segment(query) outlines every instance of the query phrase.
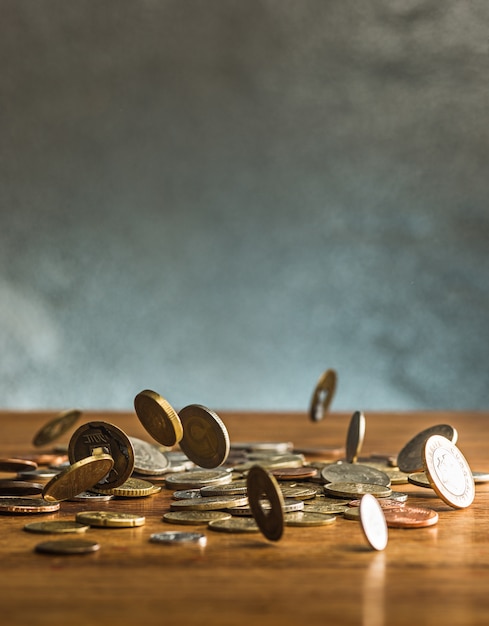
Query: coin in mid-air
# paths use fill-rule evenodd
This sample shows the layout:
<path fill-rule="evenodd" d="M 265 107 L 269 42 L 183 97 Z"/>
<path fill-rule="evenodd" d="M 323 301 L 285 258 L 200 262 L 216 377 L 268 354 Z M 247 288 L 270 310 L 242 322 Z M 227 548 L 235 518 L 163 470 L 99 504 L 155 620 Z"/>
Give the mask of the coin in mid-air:
<path fill-rule="evenodd" d="M 378 500 L 372 494 L 365 494 L 360 501 L 359 510 L 361 526 L 364 534 L 368 542 L 372 548 L 379 551 L 384 550 L 387 545 L 388 539 L 388 529 L 384 513 Z"/>
<path fill-rule="evenodd" d="M 51 554 L 65 555 L 76 554 L 84 554 L 96 552 L 100 549 L 100 545 L 97 542 L 79 539 L 68 539 L 64 540 L 56 540 L 43 542 L 35 546 L 36 552 Z"/>
<path fill-rule="evenodd" d="M 458 436 L 456 429 L 449 425 L 445 424 L 440 424 L 427 428 L 419 433 L 406 443 L 397 456 L 397 463 L 400 470 L 406 473 L 411 473 L 424 470 L 423 459 L 423 452 L 424 446 L 428 438 L 433 435 L 440 435 L 445 437 L 455 444 L 457 440 Z"/>
<path fill-rule="evenodd" d="M 96 484 L 96 489 L 108 490 L 121 485 L 131 476 L 134 466 L 134 452 L 132 444 L 126 434 L 118 427 L 110 423 L 99 421 L 94 421 L 82 425 L 74 432 L 70 440 L 68 452 L 70 461 L 72 464 L 84 458 L 105 454 L 112 457 L 114 464 L 109 473 Z"/>
<path fill-rule="evenodd" d="M 180 442 L 181 448 L 190 460 L 200 467 L 211 469 L 222 465 L 228 456 L 230 448 L 230 442 L 227 428 L 217 414 L 204 406 L 193 404 L 185 407 L 178 412 L 183 428 L 183 436 Z"/>
<path fill-rule="evenodd" d="M 255 464 L 249 471 L 247 477 L 247 490 L 250 508 L 256 523 L 265 537 L 270 540 L 276 541 L 281 538 L 284 530 L 284 499 L 281 491 L 276 479 L 263 468 Z M 262 503 L 264 499 L 269 502 L 271 508 L 265 508 Z"/>
<path fill-rule="evenodd" d="M 82 414 L 81 411 L 73 409 L 59 414 L 42 426 L 40 430 L 34 435 L 33 444 L 36 447 L 41 447 L 54 441 L 70 429 L 78 421 Z"/>
<path fill-rule="evenodd" d="M 169 447 L 173 446 L 181 440 L 183 435 L 183 428 L 178 414 L 168 401 L 159 394 L 150 390 L 144 390 L 136 395 L 134 401 L 134 406 L 136 414 L 144 427 L 154 440 L 163 445 Z"/>
<path fill-rule="evenodd" d="M 323 419 L 328 411 L 334 396 L 337 384 L 337 372 L 333 369 L 329 369 L 322 373 L 316 385 L 310 402 L 309 415 L 312 421 L 317 422 Z"/>
<path fill-rule="evenodd" d="M 433 435 L 425 442 L 424 453 L 424 459 L 425 471 L 432 488 L 443 501 L 454 508 L 465 508 L 471 505 L 475 496 L 475 486 L 473 474 L 465 458 L 459 449 L 450 441 L 445 436 Z"/>
<path fill-rule="evenodd" d="M 356 463 L 363 445 L 366 427 L 366 422 L 364 414 L 359 411 L 355 411 L 351 417 L 347 433 L 346 443 L 345 447 L 346 451 L 346 461 L 349 463 Z"/>
<path fill-rule="evenodd" d="M 96 456 L 88 457 L 74 463 L 67 468 L 56 475 L 45 485 L 42 493 L 45 500 L 50 501 L 60 501 L 67 500 L 74 497 L 80 493 L 91 488 L 101 480 L 109 473 L 113 466 L 114 462 L 111 456 L 105 454 L 101 454 Z"/>

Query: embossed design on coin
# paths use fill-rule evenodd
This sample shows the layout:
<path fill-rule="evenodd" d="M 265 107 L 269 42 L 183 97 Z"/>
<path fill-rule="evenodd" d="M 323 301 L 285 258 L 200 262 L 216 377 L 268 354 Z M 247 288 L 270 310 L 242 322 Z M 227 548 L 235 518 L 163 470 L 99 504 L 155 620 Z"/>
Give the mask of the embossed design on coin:
<path fill-rule="evenodd" d="M 141 526 L 145 524 L 145 517 L 137 514 L 112 511 L 83 511 L 76 514 L 76 521 L 79 523 L 97 527 L 130 527 Z"/>
<path fill-rule="evenodd" d="M 189 544 L 187 543 L 197 544 L 203 548 L 207 542 L 207 538 L 203 533 L 183 532 L 173 532 L 169 531 L 169 532 L 154 533 L 150 535 L 150 542 L 155 543 L 160 543 L 169 545 L 172 544 Z"/>
<path fill-rule="evenodd" d="M 29 532 L 41 534 L 66 534 L 73 533 L 80 534 L 86 532 L 90 526 L 70 521 L 44 521 L 42 522 L 32 522 L 24 526 L 24 530 Z"/>
<path fill-rule="evenodd" d="M 200 405 L 193 404 L 185 407 L 178 413 L 183 427 L 183 436 L 180 442 L 180 446 L 189 459 L 201 467 L 211 469 L 222 465 L 228 456 L 230 448 L 229 436 L 225 425 L 216 413 Z"/>
<path fill-rule="evenodd" d="M 97 489 L 108 490 L 121 485 L 131 476 L 134 466 L 134 452 L 131 442 L 125 433 L 115 425 L 106 422 L 92 421 L 79 427 L 71 437 L 68 450 L 70 462 L 74 463 L 84 458 L 104 454 L 111 456 L 115 463 L 109 473 L 96 484 Z"/>
<path fill-rule="evenodd" d="M 378 500 L 373 496 L 369 494 L 365 494 L 362 498 L 360 502 L 359 510 L 361 526 L 364 534 L 368 542 L 372 548 L 379 551 L 384 550 L 388 542 L 388 529 L 383 510 Z"/>
<path fill-rule="evenodd" d="M 151 437 L 164 446 L 170 447 L 181 441 L 183 434 L 183 428 L 179 417 L 177 413 L 167 400 L 157 393 L 150 390 L 143 390 L 135 396 L 134 403 L 135 411 L 140 421 Z"/>
<path fill-rule="evenodd" d="M 64 540 L 59 540 L 43 542 L 35 546 L 35 551 L 42 553 L 67 555 L 74 554 L 84 554 L 96 552 L 100 549 L 100 545 L 97 542 L 79 539 L 68 539 Z"/>
<path fill-rule="evenodd" d="M 141 474 L 154 476 L 163 474 L 167 472 L 170 464 L 167 456 L 155 445 L 135 437 L 129 437 L 133 446 L 135 459 L 134 466 L 134 472 Z"/>
<path fill-rule="evenodd" d="M 364 439 L 366 426 L 366 421 L 363 413 L 359 411 L 355 411 L 352 416 L 348 428 L 345 448 L 346 450 L 346 461 L 349 463 L 356 463 L 362 447 Z"/>
<path fill-rule="evenodd" d="M 164 514 L 162 520 L 168 523 L 188 525 L 200 525 L 204 524 L 207 525 L 210 521 L 227 519 L 232 518 L 230 514 L 223 511 L 191 511 L 185 510 L 187 511 L 171 511 Z"/>
<path fill-rule="evenodd" d="M 257 525 L 266 538 L 275 541 L 279 540 L 282 536 L 284 528 L 284 499 L 279 486 L 275 478 L 268 473 L 264 468 L 257 465 L 249 470 L 247 478 L 247 489 L 250 507 Z M 268 510 L 261 504 L 264 498 L 268 500 L 270 504 L 270 509 Z"/>
<path fill-rule="evenodd" d="M 328 369 L 320 376 L 313 393 L 310 404 L 309 413 L 311 420 L 315 422 L 321 421 L 328 411 L 335 394 L 337 383 L 337 372 L 333 369 Z"/>
<path fill-rule="evenodd" d="M 108 455 L 102 454 L 95 457 L 88 457 L 76 462 L 72 465 L 55 476 L 46 484 L 43 490 L 43 496 L 46 501 L 60 501 L 67 500 L 92 487 L 101 480 L 109 473 L 113 466 L 113 458 Z"/>
<path fill-rule="evenodd" d="M 336 463 L 325 466 L 321 472 L 321 476 L 326 483 L 339 482 L 348 482 L 369 483 L 388 487 L 391 484 L 389 476 L 383 472 L 375 468 L 365 465 L 357 463 Z"/>
<path fill-rule="evenodd" d="M 398 466 L 400 470 L 406 473 L 412 473 L 424 470 L 423 459 L 423 449 L 428 438 L 433 435 L 440 435 L 445 437 L 455 444 L 458 436 L 457 431 L 452 426 L 444 424 L 440 424 L 427 428 L 416 435 L 409 441 L 405 445 L 399 453 L 397 459 Z"/>
<path fill-rule="evenodd" d="M 390 497 L 393 491 L 388 487 L 380 485 L 369 483 L 343 482 L 338 482 L 336 483 L 331 483 L 324 486 L 325 493 L 342 498 L 346 497 L 363 495 L 367 493 L 379 497 Z"/>
<path fill-rule="evenodd" d="M 424 451 L 424 462 L 426 474 L 430 483 L 434 490 L 442 500 L 454 508 L 465 508 L 471 505 L 475 496 L 475 486 L 472 472 L 465 458 L 461 452 L 451 441 L 440 435 L 433 435 L 426 441 Z"/>
<path fill-rule="evenodd" d="M 81 411 L 77 410 L 69 410 L 58 415 L 44 425 L 35 435 L 33 439 L 33 446 L 40 447 L 46 445 L 56 440 L 73 426 L 74 426 L 81 416 Z"/>

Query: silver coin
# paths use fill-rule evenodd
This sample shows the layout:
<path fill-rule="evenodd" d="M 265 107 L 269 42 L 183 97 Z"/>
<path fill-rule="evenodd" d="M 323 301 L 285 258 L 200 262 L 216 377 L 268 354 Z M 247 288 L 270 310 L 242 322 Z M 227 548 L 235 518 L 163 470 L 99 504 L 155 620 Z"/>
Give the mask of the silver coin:
<path fill-rule="evenodd" d="M 202 498 L 201 489 L 188 489 L 186 490 L 177 490 L 173 492 L 172 498 L 176 500 L 185 500 L 193 498 Z"/>
<path fill-rule="evenodd" d="M 225 470 L 209 470 L 197 469 L 191 471 L 173 474 L 166 476 L 165 483 L 167 487 L 175 489 L 183 489 L 200 488 L 210 484 L 214 485 L 228 483 L 232 481 L 232 477 L 231 473 Z"/>
<path fill-rule="evenodd" d="M 322 478 L 328 483 L 341 482 L 369 483 L 388 487 L 391 483 L 389 476 L 381 471 L 363 464 L 353 463 L 337 463 L 328 465 L 322 469 L 321 474 Z"/>
<path fill-rule="evenodd" d="M 248 496 L 207 496 L 209 497 L 192 498 L 185 500 L 173 500 L 170 505 L 171 510 L 220 510 L 235 506 L 246 506 L 248 503 Z"/>
<path fill-rule="evenodd" d="M 187 525 L 197 525 L 208 524 L 210 521 L 228 519 L 232 516 L 224 511 L 190 511 L 171 511 L 164 514 L 162 520 L 168 523 Z"/>
<path fill-rule="evenodd" d="M 134 449 L 134 472 L 145 475 L 158 475 L 163 474 L 168 471 L 170 463 L 166 455 L 160 451 L 159 446 L 150 443 L 135 437 L 129 437 Z"/>
<path fill-rule="evenodd" d="M 456 429 L 449 425 L 445 424 L 439 424 L 428 428 L 415 435 L 412 439 L 408 441 L 398 454 L 397 461 L 399 469 L 407 474 L 424 470 L 423 459 L 423 453 L 425 444 L 429 437 L 433 435 L 440 435 L 445 437 L 455 444 L 457 440 L 458 436 Z"/>
<path fill-rule="evenodd" d="M 96 502 L 108 501 L 113 500 L 114 496 L 110 494 L 101 494 L 88 491 L 84 491 L 69 499 L 69 501 L 78 502 L 83 502 L 87 501 Z"/>
<path fill-rule="evenodd" d="M 182 544 L 197 544 L 202 547 L 206 545 L 207 541 L 207 536 L 201 533 L 178 531 L 173 532 L 169 530 L 168 532 L 154 533 L 150 535 L 150 542 L 155 543 L 160 543 L 169 545 Z"/>
<path fill-rule="evenodd" d="M 305 509 L 305 505 L 303 501 L 284 498 L 283 511 L 285 513 L 297 512 Z M 252 509 L 248 506 L 242 506 L 238 507 L 229 507 L 225 510 L 232 515 L 238 517 L 248 517 L 253 516 Z M 262 509 L 266 511 L 271 509 L 270 502 L 264 498 L 261 502 Z"/>

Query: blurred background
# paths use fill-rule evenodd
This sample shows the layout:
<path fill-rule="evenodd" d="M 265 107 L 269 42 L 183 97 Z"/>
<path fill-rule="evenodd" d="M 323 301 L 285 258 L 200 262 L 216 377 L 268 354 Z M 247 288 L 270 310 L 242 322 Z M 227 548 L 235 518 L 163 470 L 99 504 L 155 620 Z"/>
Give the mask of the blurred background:
<path fill-rule="evenodd" d="M 489 160 L 489 3 L 480 1 L 392 0 L 355 1 L 297 0 L 103 0 L 0 0 L 0 406 L 7 408 L 131 408 L 135 394 L 145 388 L 155 389 L 177 408 L 194 401 L 216 409 L 306 410 L 319 375 L 329 367 L 340 376 L 332 410 L 479 409 L 489 409 L 489 186 L 487 173 Z"/>

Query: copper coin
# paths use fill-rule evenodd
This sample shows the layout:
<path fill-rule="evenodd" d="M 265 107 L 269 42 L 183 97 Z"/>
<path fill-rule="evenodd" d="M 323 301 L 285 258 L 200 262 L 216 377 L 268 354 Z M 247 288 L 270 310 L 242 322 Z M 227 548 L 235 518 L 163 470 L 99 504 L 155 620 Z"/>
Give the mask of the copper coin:
<path fill-rule="evenodd" d="M 0 495 L 20 496 L 39 495 L 43 490 L 44 485 L 37 483 L 27 481 L 2 479 L 0 482 Z"/>
<path fill-rule="evenodd" d="M 317 475 L 319 471 L 315 468 L 309 467 L 301 467 L 297 468 L 289 468 L 271 469 L 269 473 L 279 480 L 290 481 L 295 480 L 299 480 L 307 478 L 311 478 Z"/>
<path fill-rule="evenodd" d="M 62 554 L 66 555 L 71 554 L 83 554 L 92 553 L 100 549 L 100 544 L 93 541 L 78 539 L 67 539 L 63 540 L 56 540 L 43 542 L 36 545 L 35 550 L 40 553 L 57 554 Z"/>
<path fill-rule="evenodd" d="M 406 506 L 395 509 L 385 509 L 384 512 L 386 520 L 388 526 L 394 528 L 417 528 L 430 526 L 436 524 L 438 521 L 438 512 L 428 508 L 404 505 Z"/>
<path fill-rule="evenodd" d="M 0 514 L 32 514 L 53 512 L 59 510 L 60 506 L 60 502 L 48 502 L 43 499 L 22 497 L 0 496 Z"/>
<path fill-rule="evenodd" d="M 35 462 L 23 459 L 15 458 L 0 458 L 0 472 L 12 472 L 17 473 L 23 471 L 29 471 L 37 469 L 37 465 Z"/>
<path fill-rule="evenodd" d="M 31 461 L 35 463 L 39 466 L 57 466 L 63 463 L 68 460 L 68 456 L 66 454 L 52 453 L 46 453 L 38 452 L 40 453 L 24 454 L 18 457 L 20 459 L 27 460 Z"/>
<path fill-rule="evenodd" d="M 337 375 L 336 371 L 332 369 L 328 369 L 320 376 L 313 393 L 310 404 L 309 413 L 311 420 L 317 422 L 323 419 L 324 415 L 328 412 L 329 407 L 333 399 L 335 393 L 337 382 Z"/>

